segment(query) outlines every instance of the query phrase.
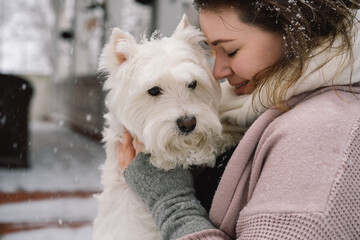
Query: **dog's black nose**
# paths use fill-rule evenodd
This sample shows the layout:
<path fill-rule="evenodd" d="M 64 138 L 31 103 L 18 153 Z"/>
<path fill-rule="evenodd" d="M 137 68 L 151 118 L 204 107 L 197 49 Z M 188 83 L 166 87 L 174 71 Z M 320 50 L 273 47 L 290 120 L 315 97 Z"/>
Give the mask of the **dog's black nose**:
<path fill-rule="evenodd" d="M 196 120 L 195 116 L 185 116 L 177 119 L 177 125 L 181 132 L 186 133 L 188 133 L 194 130 L 196 126 Z"/>

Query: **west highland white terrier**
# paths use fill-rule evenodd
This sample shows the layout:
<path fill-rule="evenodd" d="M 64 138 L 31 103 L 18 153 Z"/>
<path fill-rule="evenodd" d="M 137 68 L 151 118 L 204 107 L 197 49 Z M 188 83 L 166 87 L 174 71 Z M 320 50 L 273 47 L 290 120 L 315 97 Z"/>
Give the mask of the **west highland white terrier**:
<path fill-rule="evenodd" d="M 202 33 L 189 24 L 185 14 L 171 37 L 144 39 L 141 44 L 137 44 L 132 36 L 128 33 L 119 29 L 113 29 L 109 43 L 104 47 L 99 66 L 102 71 L 108 73 L 107 79 L 104 84 L 104 89 L 108 91 L 106 102 L 108 112 L 105 116 L 107 122 L 104 134 L 107 158 L 102 168 L 102 183 L 105 189 L 98 197 L 98 214 L 94 222 L 93 240 L 157 240 L 162 239 L 160 233 L 152 218 L 151 213 L 143 203 L 127 186 L 118 162 L 118 144 L 122 139 L 125 128 L 144 145 L 143 151 L 151 154 L 150 161 L 154 166 L 167 170 L 178 166 L 187 168 L 193 165 L 213 166 L 217 155 L 234 145 L 234 140 L 228 135 L 222 133 L 222 127 L 219 120 L 218 111 L 221 95 L 220 84 L 214 79 L 206 57 L 206 53 L 200 45 L 204 38 Z"/>

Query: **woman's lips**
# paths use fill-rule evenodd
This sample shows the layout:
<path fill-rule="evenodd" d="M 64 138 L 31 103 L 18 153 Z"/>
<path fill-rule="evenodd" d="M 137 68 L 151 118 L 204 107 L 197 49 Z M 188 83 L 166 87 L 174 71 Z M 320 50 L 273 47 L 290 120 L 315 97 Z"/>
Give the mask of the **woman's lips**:
<path fill-rule="evenodd" d="M 236 94 L 241 95 L 249 93 L 247 92 L 248 88 L 248 83 L 249 85 L 250 80 L 247 80 L 239 84 L 234 86 L 235 88 L 235 90 Z"/>
<path fill-rule="evenodd" d="M 237 87 L 237 89 L 242 87 L 246 85 L 251 81 L 247 80 L 235 86 L 236 89 Z"/>

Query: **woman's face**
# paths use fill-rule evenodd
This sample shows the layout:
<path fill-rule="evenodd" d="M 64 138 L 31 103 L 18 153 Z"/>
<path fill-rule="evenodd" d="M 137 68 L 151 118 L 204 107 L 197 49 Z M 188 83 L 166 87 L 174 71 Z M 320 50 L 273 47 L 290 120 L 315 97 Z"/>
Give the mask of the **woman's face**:
<path fill-rule="evenodd" d="M 231 10 L 226 10 L 219 13 L 210 11 L 200 12 L 200 25 L 205 35 L 207 44 L 216 52 L 213 73 L 214 77 L 218 80 L 223 78 L 227 78 L 230 85 L 234 87 L 235 92 L 239 95 L 252 93 L 255 85 L 253 81 L 254 76 L 259 72 L 272 65 L 282 58 L 284 52 L 283 48 L 284 42 L 281 35 L 265 31 L 257 27 L 241 22 L 235 12 Z"/>

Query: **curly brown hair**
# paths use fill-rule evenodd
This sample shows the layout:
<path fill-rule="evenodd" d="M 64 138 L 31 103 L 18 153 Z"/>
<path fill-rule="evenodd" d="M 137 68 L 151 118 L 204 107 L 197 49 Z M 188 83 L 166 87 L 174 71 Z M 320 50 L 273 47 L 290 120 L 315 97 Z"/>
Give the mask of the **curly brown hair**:
<path fill-rule="evenodd" d="M 194 0 L 195 8 L 199 11 L 209 11 L 218 12 L 230 9 L 234 10 L 238 15 L 240 21 L 259 27 L 266 31 L 282 34 L 285 44 L 285 56 L 275 64 L 257 74 L 254 78 L 256 85 L 255 94 L 258 94 L 261 90 L 266 89 L 268 98 L 267 100 L 280 110 L 288 110 L 284 100 L 288 89 L 295 84 L 302 75 L 307 62 L 313 55 L 313 50 L 323 45 L 322 52 L 332 47 L 336 38 L 340 37 L 342 43 L 338 48 L 338 54 L 348 53 L 348 60 L 352 59 L 353 29 L 355 22 L 360 21 L 356 17 L 356 12 L 360 7 L 360 0 Z M 268 86 L 272 86 L 271 89 L 264 87 L 264 83 L 272 81 Z"/>

